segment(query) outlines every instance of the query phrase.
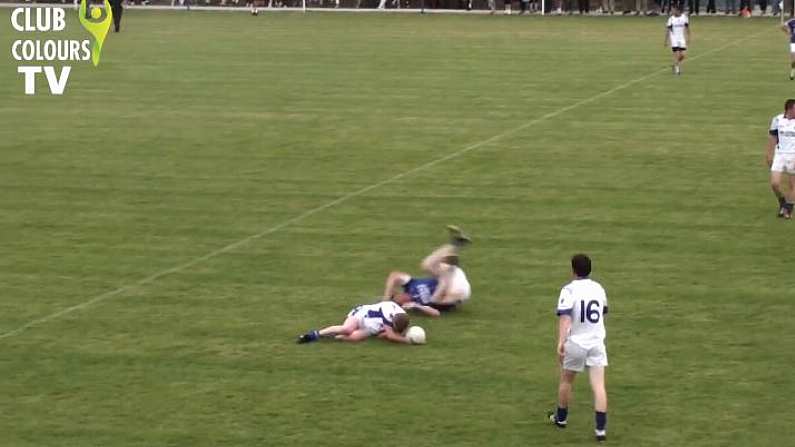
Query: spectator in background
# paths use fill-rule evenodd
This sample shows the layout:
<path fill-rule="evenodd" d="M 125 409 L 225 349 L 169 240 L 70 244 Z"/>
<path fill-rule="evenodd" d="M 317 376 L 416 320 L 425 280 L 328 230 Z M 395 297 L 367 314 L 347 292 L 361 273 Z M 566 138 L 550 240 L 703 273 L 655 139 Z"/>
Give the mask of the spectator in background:
<path fill-rule="evenodd" d="M 716 14 L 717 10 L 716 12 L 715 0 L 708 0 L 707 5 L 706 13 L 709 14 Z"/>
<path fill-rule="evenodd" d="M 488 6 L 491 15 L 495 14 L 496 10 L 496 0 L 488 0 Z"/>
<path fill-rule="evenodd" d="M 614 14 L 615 6 L 615 0 L 602 0 L 601 7 L 601 12 L 606 15 L 609 11 L 609 14 Z"/>
<path fill-rule="evenodd" d="M 121 23 L 123 11 L 123 7 L 122 0 L 109 0 L 110 5 L 113 17 L 114 27 L 114 32 L 119 32 L 120 30 Z"/>
<path fill-rule="evenodd" d="M 737 0 L 727 0 L 726 2 L 726 6 L 725 13 L 727 14 L 736 15 L 737 13 Z"/>
<path fill-rule="evenodd" d="M 740 0 L 740 11 L 747 10 L 752 11 L 751 0 Z"/>
<path fill-rule="evenodd" d="M 700 0 L 688 0 L 688 14 L 691 15 L 697 15 L 699 14 L 700 4 Z"/>
<path fill-rule="evenodd" d="M 647 0 L 635 0 L 635 15 L 645 15 L 647 12 Z"/>
<path fill-rule="evenodd" d="M 759 8 L 760 6 L 761 15 L 766 15 L 767 9 L 767 0 L 759 0 Z"/>
<path fill-rule="evenodd" d="M 578 8 L 580 15 L 585 15 L 589 13 L 590 11 L 589 2 L 590 4 L 589 0 L 578 0 Z"/>

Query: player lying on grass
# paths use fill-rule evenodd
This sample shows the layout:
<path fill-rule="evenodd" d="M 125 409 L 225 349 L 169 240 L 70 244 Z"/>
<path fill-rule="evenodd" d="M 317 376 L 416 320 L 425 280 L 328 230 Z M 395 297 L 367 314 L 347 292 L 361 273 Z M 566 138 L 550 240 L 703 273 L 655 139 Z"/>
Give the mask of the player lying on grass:
<path fill-rule="evenodd" d="M 326 337 L 343 341 L 356 342 L 364 340 L 371 336 L 375 336 L 392 342 L 410 344 L 409 340 L 403 335 L 409 325 L 410 319 L 406 312 L 397 303 L 388 301 L 358 306 L 351 310 L 341 325 L 330 326 L 320 330 L 313 330 L 298 337 L 298 343 L 304 343 L 313 342 Z"/>
<path fill-rule="evenodd" d="M 766 162 L 771 171 L 770 178 L 770 184 L 778 202 L 778 216 L 787 219 L 791 219 L 795 200 L 795 99 L 789 99 L 785 102 L 784 113 L 774 117 L 771 123 L 766 151 Z M 785 182 L 788 183 L 789 190 L 787 195 L 783 187 Z"/>
<path fill-rule="evenodd" d="M 428 315 L 436 317 L 440 316 L 441 311 L 451 310 L 469 299 L 471 294 L 471 286 L 464 271 L 459 265 L 459 252 L 461 248 L 471 242 L 470 238 L 463 233 L 458 227 L 448 226 L 451 241 L 435 250 L 421 262 L 422 270 L 433 276 L 424 278 L 414 278 L 408 273 L 397 271 L 391 272 L 386 281 L 384 296 L 384 300 L 393 300 L 407 310 L 414 309 Z"/>

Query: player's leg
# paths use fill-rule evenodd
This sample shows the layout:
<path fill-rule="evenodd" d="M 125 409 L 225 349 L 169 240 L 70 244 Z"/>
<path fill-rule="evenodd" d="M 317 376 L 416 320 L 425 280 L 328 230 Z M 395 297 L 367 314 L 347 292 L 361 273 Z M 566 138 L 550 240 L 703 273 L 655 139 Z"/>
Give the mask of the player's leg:
<path fill-rule="evenodd" d="M 307 343 L 316 341 L 323 337 L 334 337 L 338 335 L 349 335 L 358 329 L 358 319 L 353 315 L 356 313 L 354 309 L 346 318 L 342 325 L 338 325 L 330 326 L 320 330 L 312 330 L 298 337 L 298 343 Z"/>
<path fill-rule="evenodd" d="M 788 180 L 788 190 L 785 197 L 787 197 L 785 205 L 784 203 L 785 212 L 783 217 L 789 219 L 792 217 L 795 200 L 795 175 L 791 174 L 795 171 L 795 160 L 791 160 L 793 170 L 787 174 Z"/>
<path fill-rule="evenodd" d="M 436 249 L 421 262 L 421 268 L 435 277 L 441 276 L 445 270 L 445 265 L 450 257 L 458 257 L 458 247 L 452 244 L 446 244 Z"/>
<path fill-rule="evenodd" d="M 558 402 L 556 410 L 554 414 L 550 416 L 550 420 L 557 426 L 564 429 L 567 425 L 568 408 L 572 398 L 573 386 L 577 372 L 562 368 L 561 371 L 558 392 Z"/>
<path fill-rule="evenodd" d="M 790 62 L 791 67 L 790 74 L 790 80 L 795 80 L 795 44 L 790 44 L 790 58 L 791 64 Z"/>
<path fill-rule="evenodd" d="M 405 272 L 393 271 L 388 276 L 385 284 L 385 288 L 383 296 L 384 300 L 391 300 L 395 298 L 397 292 L 411 280 L 411 275 Z"/>
<path fill-rule="evenodd" d="M 587 351 L 570 341 L 565 343 L 564 356 L 562 360 L 559 386 L 558 391 L 558 404 L 555 413 L 550 415 L 550 421 L 560 428 L 565 428 L 567 424 L 568 409 L 572 396 L 573 385 L 577 372 L 582 372 L 585 368 L 585 364 Z"/>
<path fill-rule="evenodd" d="M 367 330 L 363 329 L 357 329 L 347 334 L 339 334 L 334 337 L 338 340 L 344 341 L 355 342 L 362 341 L 368 338 L 370 334 Z"/>
<path fill-rule="evenodd" d="M 777 200 L 779 206 L 778 213 L 778 217 L 784 217 L 786 213 L 786 204 L 788 202 L 782 189 L 783 179 L 784 175 L 782 163 L 782 157 L 779 155 L 775 155 L 772 166 L 771 165 L 770 184 L 771 188 Z"/>
<path fill-rule="evenodd" d="M 591 387 L 594 395 L 595 425 L 595 432 L 597 440 L 602 441 L 606 439 L 607 409 L 607 394 L 605 384 L 605 368 L 602 366 L 593 366 L 589 368 L 589 375 Z"/>

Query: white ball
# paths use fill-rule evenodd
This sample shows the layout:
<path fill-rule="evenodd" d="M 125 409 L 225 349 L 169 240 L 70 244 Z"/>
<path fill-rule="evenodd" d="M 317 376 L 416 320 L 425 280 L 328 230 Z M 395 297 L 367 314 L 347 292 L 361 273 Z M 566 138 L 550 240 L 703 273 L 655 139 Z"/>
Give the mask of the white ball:
<path fill-rule="evenodd" d="M 426 344 L 426 334 L 423 328 L 418 326 L 410 326 L 407 331 L 406 336 L 412 344 Z"/>

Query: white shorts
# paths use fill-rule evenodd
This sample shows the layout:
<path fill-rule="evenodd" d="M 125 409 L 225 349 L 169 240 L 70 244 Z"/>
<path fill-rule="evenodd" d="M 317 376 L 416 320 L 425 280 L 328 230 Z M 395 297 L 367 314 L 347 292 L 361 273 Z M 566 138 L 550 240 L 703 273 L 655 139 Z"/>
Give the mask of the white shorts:
<path fill-rule="evenodd" d="M 795 175 L 795 154 L 782 154 L 776 153 L 773 160 L 771 167 L 771 172 L 777 172 L 786 173 L 790 174 Z"/>
<path fill-rule="evenodd" d="M 462 269 L 454 265 L 454 270 L 451 276 L 448 294 L 457 297 L 461 303 L 468 301 L 471 296 L 471 286 L 466 275 Z"/>
<path fill-rule="evenodd" d="M 383 325 L 380 319 L 367 318 L 367 310 L 362 307 L 364 306 L 357 306 L 348 313 L 348 317 L 351 317 L 355 319 L 357 323 L 357 329 L 362 329 L 367 331 L 371 335 L 376 335 L 383 329 Z"/>
<path fill-rule="evenodd" d="M 584 348 L 568 340 L 564 345 L 565 351 L 563 362 L 563 368 L 570 371 L 581 372 L 587 367 L 604 367 L 608 365 L 606 348 L 604 344 L 597 345 L 588 349 Z"/>
<path fill-rule="evenodd" d="M 686 50 L 687 46 L 687 45 L 686 41 L 682 40 L 675 40 L 671 41 L 671 48 L 674 49 L 682 49 Z"/>
<path fill-rule="evenodd" d="M 795 43 L 790 43 L 790 53 L 795 53 Z"/>

